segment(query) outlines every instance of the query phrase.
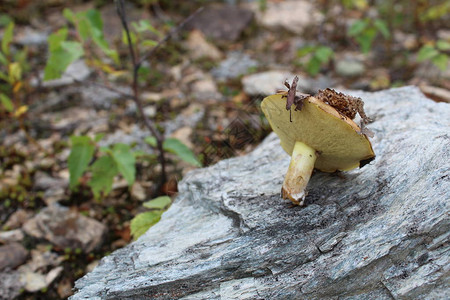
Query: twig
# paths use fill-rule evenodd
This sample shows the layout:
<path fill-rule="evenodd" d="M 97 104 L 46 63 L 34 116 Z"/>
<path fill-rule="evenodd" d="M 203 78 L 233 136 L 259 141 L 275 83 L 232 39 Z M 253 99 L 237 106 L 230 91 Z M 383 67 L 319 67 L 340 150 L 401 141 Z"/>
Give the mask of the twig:
<path fill-rule="evenodd" d="M 132 85 L 133 95 L 133 99 L 137 106 L 140 115 L 141 115 L 145 125 L 156 139 L 157 143 L 158 156 L 158 160 L 161 165 L 161 176 L 160 181 L 157 185 L 156 192 L 165 183 L 167 178 L 166 169 L 166 161 L 165 161 L 163 145 L 164 137 L 156 128 L 155 124 L 148 118 L 144 112 L 142 102 L 139 96 L 138 79 L 138 73 L 140 65 L 137 60 L 135 50 L 133 46 L 127 20 L 126 13 L 124 6 L 124 0 L 116 0 L 116 4 L 117 12 L 121 21 L 123 27 L 125 31 L 128 43 L 129 49 L 130 54 L 133 66 L 133 81 Z"/>
<path fill-rule="evenodd" d="M 123 92 L 116 88 L 112 87 L 108 85 L 97 82 L 89 81 L 82 81 L 77 79 L 72 76 L 69 76 L 75 83 L 82 84 L 86 83 L 92 85 L 100 87 L 111 91 L 118 94 L 119 95 L 124 98 L 134 99 L 134 95 Z"/>
<path fill-rule="evenodd" d="M 142 102 L 139 96 L 138 76 L 138 72 L 143 62 L 154 54 L 169 38 L 183 27 L 196 15 L 203 9 L 202 7 L 198 9 L 176 27 L 169 31 L 151 50 L 146 53 L 139 59 L 138 59 L 136 50 L 132 43 L 132 41 L 125 9 L 124 0 L 116 0 L 116 5 L 117 11 L 126 35 L 129 50 L 133 66 L 133 81 L 132 85 L 133 95 L 132 99 L 134 100 L 145 125 L 156 139 L 157 143 L 158 156 L 158 160 L 161 165 L 161 177 L 158 185 L 157 190 L 167 181 L 166 166 L 166 161 L 165 161 L 163 145 L 164 139 L 164 135 L 157 130 L 154 122 L 152 121 L 145 115 Z"/>

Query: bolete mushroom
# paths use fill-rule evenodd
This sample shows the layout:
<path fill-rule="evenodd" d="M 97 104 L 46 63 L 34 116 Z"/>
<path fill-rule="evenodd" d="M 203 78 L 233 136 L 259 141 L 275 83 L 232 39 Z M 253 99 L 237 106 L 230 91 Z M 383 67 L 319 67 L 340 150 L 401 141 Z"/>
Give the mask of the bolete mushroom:
<path fill-rule="evenodd" d="M 283 183 L 281 195 L 284 199 L 289 198 L 295 205 L 303 205 L 307 194 L 306 188 L 314 168 L 324 172 L 346 171 L 366 164 L 374 159 L 375 155 L 370 142 L 364 131 L 350 118 L 355 116 L 355 109 L 346 114 L 343 109 L 337 109 L 329 104 L 334 101 L 342 106 L 345 101 L 349 101 L 349 106 L 354 99 L 362 109 L 363 103 L 361 99 L 341 94 L 329 89 L 319 92 L 315 97 L 307 95 L 295 96 L 297 78 L 295 78 L 291 87 L 286 83 L 290 91 L 269 96 L 264 99 L 261 105 L 263 111 L 275 133 L 279 136 L 282 148 L 292 157 Z M 367 119 L 364 113 L 358 110 L 363 119 L 367 124 Z M 296 106 L 295 110 L 291 111 L 292 104 Z"/>

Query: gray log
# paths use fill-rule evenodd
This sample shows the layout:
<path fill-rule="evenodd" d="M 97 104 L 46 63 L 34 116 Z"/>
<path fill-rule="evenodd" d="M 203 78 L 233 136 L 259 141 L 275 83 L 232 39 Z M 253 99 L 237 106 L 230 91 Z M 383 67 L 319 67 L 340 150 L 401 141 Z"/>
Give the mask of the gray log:
<path fill-rule="evenodd" d="M 105 258 L 96 269 L 76 282 L 77 293 L 71 299 L 338 299 L 450 299 L 449 260 L 450 136 L 450 105 L 428 100 L 413 86 L 373 93 L 352 93 L 363 97 L 368 115 L 375 120 L 369 127 L 376 133 L 372 141 L 377 158 L 372 163 L 362 168 L 339 174 L 315 173 L 310 181 L 307 207 L 294 207 L 287 201 L 280 198 L 280 188 L 290 159 L 280 147 L 278 139 L 273 133 L 255 150 L 248 155 L 222 161 L 211 167 L 190 172 L 179 186 L 180 193 L 175 202 L 158 223 L 137 241 Z"/>

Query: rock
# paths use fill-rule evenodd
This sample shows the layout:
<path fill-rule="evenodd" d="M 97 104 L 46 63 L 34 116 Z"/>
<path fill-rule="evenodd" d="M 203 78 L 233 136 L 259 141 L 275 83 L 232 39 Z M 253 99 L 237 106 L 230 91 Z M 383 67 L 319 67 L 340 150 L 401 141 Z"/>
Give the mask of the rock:
<path fill-rule="evenodd" d="M 26 233 L 38 239 L 46 239 L 54 245 L 64 249 L 68 247 L 72 249 L 81 248 L 85 253 L 89 253 L 101 244 L 104 235 L 106 231 L 106 226 L 94 219 L 89 218 L 67 208 L 55 204 L 55 205 L 45 208 L 33 218 L 25 223 L 23 228 Z"/>
<path fill-rule="evenodd" d="M 225 5 L 223 6 L 211 6 L 207 7 L 190 21 L 186 25 L 186 29 L 197 29 L 204 33 L 208 37 L 220 41 L 226 41 L 228 42 L 237 40 L 245 29 L 249 26 L 253 18 L 253 13 L 249 10 L 233 6 Z"/>
<path fill-rule="evenodd" d="M 148 129 L 142 128 L 136 124 L 132 124 L 129 130 L 126 131 L 121 129 L 117 129 L 114 133 L 105 135 L 99 142 L 99 146 L 107 147 L 113 144 L 119 143 L 132 144 L 136 144 L 135 150 L 140 150 L 145 151 L 149 153 L 152 151 L 150 146 L 144 142 L 144 139 L 149 136 L 152 136 Z"/>
<path fill-rule="evenodd" d="M 57 288 L 57 292 L 60 298 L 62 299 L 66 299 L 73 294 L 72 289 L 72 282 L 69 278 L 65 278 L 58 282 Z"/>
<path fill-rule="evenodd" d="M 48 37 L 48 33 L 31 28 L 33 27 L 25 26 L 24 28 L 19 29 L 16 33 L 14 38 L 15 42 L 23 46 L 37 46 L 46 45 Z"/>
<path fill-rule="evenodd" d="M 315 94 L 319 89 L 323 89 L 331 87 L 334 85 L 334 82 L 330 77 L 326 76 L 318 76 L 314 78 L 302 77 L 301 76 L 298 84 L 297 89 L 297 90 L 304 93 Z"/>
<path fill-rule="evenodd" d="M 113 107 L 114 100 L 118 99 L 122 96 L 117 92 L 111 90 L 107 88 L 94 85 L 86 85 L 80 90 L 83 101 L 83 107 L 90 107 L 94 108 L 98 110 L 102 109 L 109 110 Z M 132 92 L 130 87 L 114 85 L 114 89 L 122 93 L 131 95 Z"/>
<path fill-rule="evenodd" d="M 446 29 L 439 29 L 438 31 L 437 29 L 437 34 L 436 34 L 438 39 L 446 40 L 449 41 L 450 39 L 450 30 Z"/>
<path fill-rule="evenodd" d="M 290 1 L 267 1 L 267 6 L 265 10 L 261 12 L 258 1 L 253 2 L 250 6 L 252 10 L 256 13 L 256 20 L 262 25 L 270 29 L 275 30 L 282 28 L 297 34 L 303 34 L 305 27 L 316 25 L 324 18 L 311 2 L 302 0 L 292 0 Z"/>
<path fill-rule="evenodd" d="M 151 119 L 155 117 L 157 113 L 157 110 L 155 105 L 150 105 L 145 107 L 144 106 L 143 112 L 144 110 L 144 114 L 148 116 Z"/>
<path fill-rule="evenodd" d="M 27 292 L 37 292 L 47 287 L 60 275 L 63 270 L 62 265 L 51 270 L 46 274 L 42 274 L 38 272 L 34 272 L 29 269 L 23 268 L 25 269 L 20 270 L 20 280 L 24 287 Z"/>
<path fill-rule="evenodd" d="M 414 74 L 414 76 L 428 81 L 432 84 L 438 86 L 443 85 L 450 80 L 450 61 L 448 62 L 445 70 L 441 70 L 436 66 L 428 61 L 420 63 Z"/>
<path fill-rule="evenodd" d="M 245 76 L 241 80 L 244 92 L 249 95 L 268 95 L 276 93 L 279 90 L 288 90 L 284 85 L 285 80 L 291 82 L 295 75 L 289 72 L 285 71 L 280 71 L 274 70 L 265 72 L 257 73 Z"/>
<path fill-rule="evenodd" d="M 15 229 L 21 227 L 23 223 L 29 219 L 34 214 L 30 211 L 27 211 L 23 209 L 19 209 L 10 216 L 9 216 L 8 220 L 5 223 L 3 227 L 5 229 L 12 230 L 10 229 Z"/>
<path fill-rule="evenodd" d="M 20 280 L 24 285 L 26 291 L 31 292 L 36 292 L 46 287 L 47 287 L 47 282 L 46 284 L 45 276 L 39 273 L 31 272 L 32 271 L 29 271 L 21 273 Z"/>
<path fill-rule="evenodd" d="M 352 92 L 365 100 L 367 114 L 375 120 L 369 127 L 376 133 L 372 142 L 377 158 L 363 168 L 337 174 L 316 172 L 311 178 L 306 207 L 293 207 L 289 201 L 280 199 L 280 189 L 290 158 L 280 147 L 278 138 L 272 134 L 250 154 L 222 161 L 213 166 L 190 172 L 179 185 L 179 195 L 168 211 L 164 213 L 161 220 L 135 242 L 103 259 L 93 271 L 76 282 L 77 293 L 70 299 L 134 299 L 142 297 L 157 299 L 389 299 L 446 299 L 450 297 L 448 286 L 449 239 L 450 150 L 449 122 L 450 106 L 445 103 L 436 103 L 426 98 L 413 86 L 373 93 Z"/>
<path fill-rule="evenodd" d="M 26 264 L 21 266 L 19 269 L 23 274 L 24 271 L 28 271 L 35 272 L 41 270 L 47 269 L 49 267 L 56 267 L 64 261 L 64 257 L 57 254 L 53 252 L 49 251 L 45 245 L 38 245 L 36 249 L 31 250 L 31 259 Z"/>
<path fill-rule="evenodd" d="M 219 100 L 223 98 L 221 94 L 218 91 L 217 86 L 215 82 L 210 76 L 206 76 L 205 78 L 198 80 L 194 82 L 193 83 L 191 87 L 192 91 L 192 97 L 196 99 L 196 100 L 203 101 L 218 99 Z"/>
<path fill-rule="evenodd" d="M 108 124 L 108 117 L 104 114 L 96 112 L 94 109 L 87 109 L 79 107 L 70 107 L 61 112 L 53 113 L 46 113 L 41 115 L 41 119 L 47 122 L 51 123 L 51 129 L 55 131 L 66 132 L 74 132 L 75 135 L 80 135 L 91 129 L 95 129 L 103 125 Z"/>
<path fill-rule="evenodd" d="M 20 265 L 24 263 L 28 255 L 28 251 L 19 243 L 12 243 L 0 247 L 0 271 L 6 269 L 6 268 L 13 269 Z"/>
<path fill-rule="evenodd" d="M 24 236 L 23 231 L 20 229 L 16 229 L 14 230 L 4 231 L 0 231 L 0 243 L 6 244 L 14 242 L 20 242 L 23 240 Z"/>
<path fill-rule="evenodd" d="M 144 201 L 145 200 L 147 195 L 146 194 L 145 190 L 142 185 L 138 182 L 135 182 L 131 188 L 131 196 L 135 199 L 140 201 Z"/>
<path fill-rule="evenodd" d="M 197 59 L 206 58 L 210 59 L 214 61 L 222 58 L 222 54 L 218 48 L 212 44 L 208 42 L 202 32 L 198 30 L 193 30 L 189 35 L 186 44 L 187 49 L 190 51 L 190 55 L 194 60 Z"/>
<path fill-rule="evenodd" d="M 397 30 L 395 31 L 394 32 L 393 37 L 395 41 L 394 45 L 398 45 L 398 50 L 405 49 L 409 50 L 410 51 L 414 51 L 419 45 L 419 41 L 417 36 L 413 33 L 407 33 Z"/>
<path fill-rule="evenodd" d="M 260 95 L 269 95 L 281 90 L 288 90 L 284 85 L 286 79 L 290 84 L 296 75 L 286 71 L 273 70 L 249 75 L 242 78 L 242 83 L 244 91 L 249 95 L 255 96 Z M 316 78 L 309 78 L 298 75 L 299 79 L 297 87 L 298 92 L 314 94 L 320 89 L 324 89 L 333 85 L 333 83 L 329 77 L 323 76 L 319 76 Z"/>
<path fill-rule="evenodd" d="M 44 201 L 47 206 L 50 206 L 67 198 L 66 191 L 65 193 L 65 188 L 59 188 L 57 189 L 49 189 L 44 192 L 43 199 Z"/>
<path fill-rule="evenodd" d="M 9 271 L 5 272 L 0 272 L 0 298 L 1 300 L 6 299 L 4 300 L 14 299 L 20 294 L 23 288 L 23 285 L 20 280 L 20 276 L 19 272 L 13 271 Z"/>
<path fill-rule="evenodd" d="M 205 106 L 197 103 L 192 103 L 177 116 L 174 120 L 170 120 L 163 123 L 163 127 L 165 128 L 165 137 L 169 137 L 177 130 L 184 127 L 188 127 L 195 128 L 196 124 L 202 119 L 205 113 Z"/>
<path fill-rule="evenodd" d="M 335 68 L 336 73 L 341 76 L 346 77 L 356 77 L 362 75 L 365 71 L 365 65 L 357 60 L 350 58 L 343 58 L 345 59 L 341 59 L 337 60 Z"/>
<path fill-rule="evenodd" d="M 39 171 L 35 173 L 34 178 L 34 188 L 37 190 L 47 190 L 52 189 L 56 190 L 61 189 L 65 189 L 68 185 L 68 180 L 61 178 L 56 178 L 49 176 L 47 173 Z"/>
<path fill-rule="evenodd" d="M 63 271 L 63 267 L 58 265 L 64 261 L 64 257 L 51 252 L 47 250 L 37 250 L 31 250 L 32 259 L 25 264 L 19 267 L 17 271 L 18 278 L 17 279 L 20 283 L 20 287 L 29 292 L 37 292 L 49 286 Z M 45 275 L 45 272 L 50 267 L 54 267 L 51 269 Z M 43 248 L 38 245 L 38 248 Z"/>
<path fill-rule="evenodd" d="M 256 68 L 259 64 L 258 62 L 250 58 L 247 54 L 235 51 L 228 54 L 225 60 L 220 63 L 218 67 L 214 68 L 211 72 L 214 77 L 219 81 L 224 81 L 229 79 L 233 79 L 246 74 L 253 68 Z"/>

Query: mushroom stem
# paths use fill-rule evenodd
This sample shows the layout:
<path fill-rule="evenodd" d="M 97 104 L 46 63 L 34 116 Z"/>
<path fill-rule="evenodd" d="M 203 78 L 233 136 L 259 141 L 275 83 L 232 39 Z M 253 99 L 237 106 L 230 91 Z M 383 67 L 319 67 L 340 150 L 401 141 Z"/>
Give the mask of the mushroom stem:
<path fill-rule="evenodd" d="M 304 201 L 307 194 L 305 189 L 310 179 L 317 156 L 315 150 L 302 142 L 296 141 L 291 158 L 290 164 L 283 183 L 282 190 L 282 195 L 283 199 L 289 198 L 294 204 L 302 206 L 304 205 Z"/>

